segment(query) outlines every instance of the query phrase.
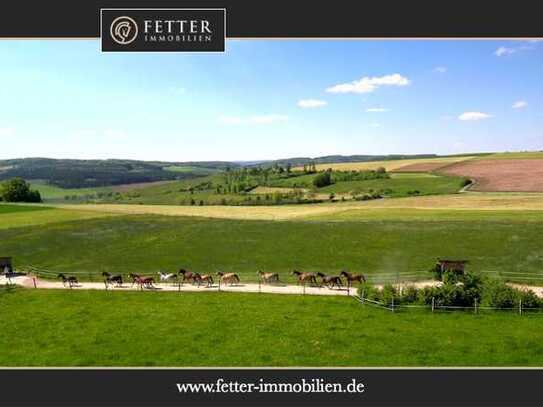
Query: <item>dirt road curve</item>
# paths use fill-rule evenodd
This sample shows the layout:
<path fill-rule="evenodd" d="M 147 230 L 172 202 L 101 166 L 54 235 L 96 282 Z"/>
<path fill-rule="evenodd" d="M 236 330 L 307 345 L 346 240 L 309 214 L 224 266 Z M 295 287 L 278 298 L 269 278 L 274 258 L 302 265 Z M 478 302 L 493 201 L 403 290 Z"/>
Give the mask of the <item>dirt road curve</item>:
<path fill-rule="evenodd" d="M 154 289 L 144 289 L 144 291 L 155 292 L 169 291 L 196 292 L 214 292 L 218 291 L 233 292 L 258 293 L 285 294 L 328 295 L 345 296 L 358 294 L 356 288 L 331 289 L 324 287 L 304 287 L 293 285 L 260 285 L 256 283 L 245 283 L 229 286 L 221 285 L 220 289 L 217 283 L 211 287 L 199 286 L 189 284 L 185 284 L 180 287 L 173 284 L 160 283 L 155 285 Z M 65 287 L 61 282 L 36 279 L 36 287 L 44 289 L 70 289 L 69 287 Z M 103 282 L 83 282 L 72 289 L 77 290 L 105 290 L 106 288 Z M 10 283 L 29 288 L 34 288 L 34 282 L 31 277 L 22 276 L 11 279 Z M 522 285 L 510 283 L 511 286 L 520 289 L 527 289 L 531 290 L 539 297 L 543 298 L 543 287 Z M 141 289 L 126 282 L 122 287 L 114 287 L 110 286 L 108 289 L 114 291 L 137 291 Z M 435 286 L 441 283 L 429 280 L 427 281 L 420 281 L 406 284 L 420 288 L 427 286 Z M 7 280 L 4 276 L 0 276 L 0 284 L 6 284 Z M 383 287 L 376 285 L 377 289 Z"/>

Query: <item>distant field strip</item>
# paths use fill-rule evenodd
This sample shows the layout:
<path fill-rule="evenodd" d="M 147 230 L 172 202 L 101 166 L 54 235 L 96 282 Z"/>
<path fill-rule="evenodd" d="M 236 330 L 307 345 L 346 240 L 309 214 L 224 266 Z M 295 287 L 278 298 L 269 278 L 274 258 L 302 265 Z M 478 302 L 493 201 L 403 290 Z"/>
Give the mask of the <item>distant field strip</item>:
<path fill-rule="evenodd" d="M 395 171 L 405 166 L 419 164 L 440 164 L 438 167 L 474 158 L 474 156 L 460 156 L 456 157 L 444 157 L 420 159 L 387 160 L 383 161 L 361 162 L 338 163 L 322 164 L 316 164 L 317 170 L 324 170 L 331 168 L 334 170 L 348 171 L 357 170 L 374 170 L 380 167 L 384 167 L 388 171 Z"/>
<path fill-rule="evenodd" d="M 396 209 L 445 210 L 510 211 L 543 211 L 543 194 L 464 193 L 460 194 L 433 196 L 425 196 L 406 198 L 384 199 L 362 202 L 355 202 L 266 206 L 194 206 L 110 204 L 54 205 L 58 208 L 81 211 L 114 213 L 119 214 L 150 214 L 174 216 L 191 216 L 230 219 L 279 220 L 314 218 L 320 216 L 327 216 L 351 210 L 360 210 L 362 214 L 364 210 L 381 209 Z"/>

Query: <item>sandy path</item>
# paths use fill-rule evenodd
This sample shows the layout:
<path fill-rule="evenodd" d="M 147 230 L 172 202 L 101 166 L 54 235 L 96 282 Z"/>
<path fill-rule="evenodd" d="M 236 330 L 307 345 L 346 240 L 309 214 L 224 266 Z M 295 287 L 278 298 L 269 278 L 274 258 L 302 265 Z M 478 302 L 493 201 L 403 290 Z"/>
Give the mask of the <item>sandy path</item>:
<path fill-rule="evenodd" d="M 260 285 L 256 283 L 246 283 L 230 286 L 221 285 L 220 289 L 217 283 L 211 287 L 202 286 L 198 286 L 186 283 L 180 287 L 169 283 L 156 283 L 154 289 L 144 289 L 144 291 L 157 292 L 167 291 L 174 292 L 178 291 L 185 292 L 215 292 L 219 291 L 230 292 L 257 293 L 308 295 L 329 295 L 342 296 L 357 295 L 357 288 L 330 289 L 325 287 L 303 287 L 295 285 Z M 65 287 L 61 282 L 55 281 L 44 280 L 36 278 L 36 288 L 49 289 L 70 289 L 69 287 Z M 76 290 L 106 290 L 105 285 L 101 282 L 83 282 L 72 289 Z M 399 285 L 404 286 L 413 286 L 419 289 L 432 286 L 439 286 L 441 282 L 430 280 L 413 282 L 406 282 Z M 20 276 L 11 279 L 11 283 L 28 288 L 34 288 L 34 280 L 30 277 L 24 276 Z M 532 290 L 538 297 L 543 298 L 543 287 L 508 283 L 512 287 L 523 290 Z M 114 287 L 110 286 L 108 289 L 114 291 L 139 291 L 139 286 L 131 286 L 130 283 L 126 283 L 121 287 Z M 0 276 L 0 284 L 6 284 L 7 280 L 4 276 Z M 375 288 L 382 289 L 382 285 L 375 285 Z"/>
<path fill-rule="evenodd" d="M 284 294 L 302 294 L 313 295 L 338 295 L 347 296 L 356 294 L 356 288 L 346 289 L 334 289 L 314 287 L 304 287 L 293 285 L 260 285 L 257 283 L 241 283 L 241 284 L 230 286 L 221 285 L 220 291 L 231 292 L 261 293 Z M 214 292 L 219 291 L 219 287 L 217 283 L 211 287 L 199 286 L 186 283 L 179 288 L 178 285 L 174 285 L 170 283 L 157 283 L 154 289 L 143 289 L 147 291 L 155 292 L 168 291 L 197 292 Z M 36 279 L 36 287 L 46 289 L 70 289 L 63 286 L 62 282 Z M 73 288 L 76 290 L 105 290 L 105 286 L 103 282 L 81 282 L 78 286 Z M 10 279 L 12 283 L 29 288 L 34 288 L 34 283 L 31 277 L 21 276 Z M 130 283 L 126 283 L 121 287 L 114 287 L 110 286 L 108 290 L 119 291 L 140 291 L 139 286 L 132 287 Z M 2 276 L 0 279 L 0 284 L 6 284 L 6 278 Z"/>

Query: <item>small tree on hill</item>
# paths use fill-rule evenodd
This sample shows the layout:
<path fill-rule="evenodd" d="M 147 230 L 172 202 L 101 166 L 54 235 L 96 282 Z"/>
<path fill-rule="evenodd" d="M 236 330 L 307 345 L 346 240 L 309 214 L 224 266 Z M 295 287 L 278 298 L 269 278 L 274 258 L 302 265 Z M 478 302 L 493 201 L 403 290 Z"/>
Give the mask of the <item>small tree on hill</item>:
<path fill-rule="evenodd" d="M 326 171 L 319 174 L 313 178 L 313 185 L 317 188 L 325 187 L 326 186 L 331 185 L 332 181 L 331 180 L 331 171 Z"/>

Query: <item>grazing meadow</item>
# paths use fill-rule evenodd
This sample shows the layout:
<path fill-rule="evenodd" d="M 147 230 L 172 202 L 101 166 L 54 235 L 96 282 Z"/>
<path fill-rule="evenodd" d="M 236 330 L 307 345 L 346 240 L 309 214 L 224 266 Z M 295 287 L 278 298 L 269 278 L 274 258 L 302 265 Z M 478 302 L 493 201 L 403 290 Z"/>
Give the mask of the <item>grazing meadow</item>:
<path fill-rule="evenodd" d="M 234 366 L 238 367 L 325 366 L 540 366 L 543 362 L 543 330 L 535 328 L 543 322 L 543 313 L 520 316 L 514 313 L 435 313 L 420 311 L 394 313 L 362 305 L 349 297 L 335 297 L 226 293 L 177 293 L 0 289 L 0 348 L 0 366 Z"/>

